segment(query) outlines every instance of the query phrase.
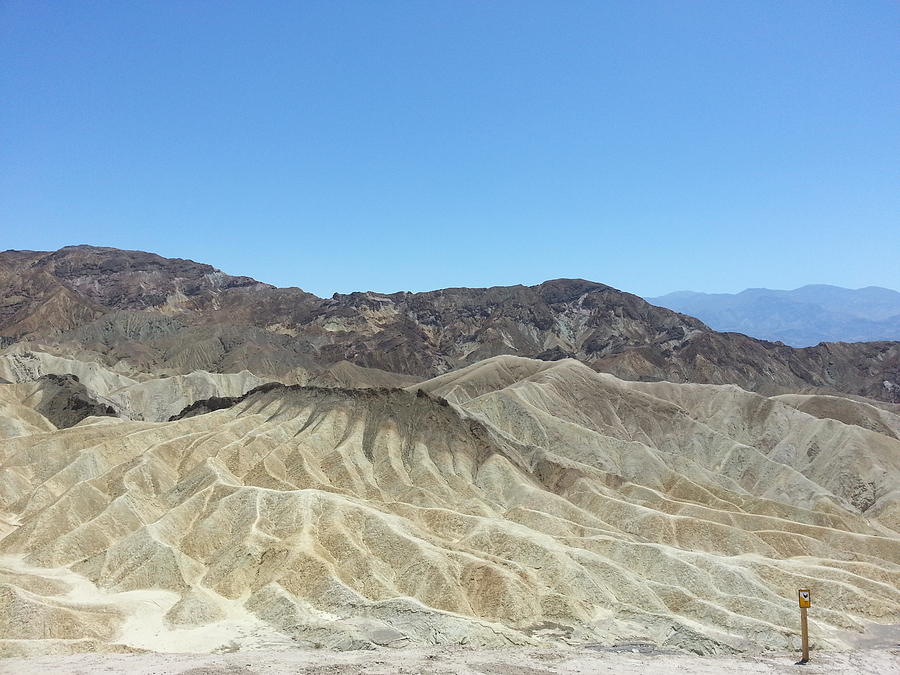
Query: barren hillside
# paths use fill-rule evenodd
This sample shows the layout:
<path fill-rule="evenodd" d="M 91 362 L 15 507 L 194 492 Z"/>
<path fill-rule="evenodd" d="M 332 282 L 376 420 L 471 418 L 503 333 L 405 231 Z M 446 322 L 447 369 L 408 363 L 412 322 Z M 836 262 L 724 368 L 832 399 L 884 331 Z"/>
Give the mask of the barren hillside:
<path fill-rule="evenodd" d="M 94 650 L 208 651 L 225 646 L 298 645 L 350 648 L 384 644 L 520 645 L 640 642 L 699 654 L 796 646 L 795 588 L 809 585 L 817 600 L 811 628 L 816 645 L 842 648 L 876 624 L 900 624 L 899 443 L 893 435 L 800 411 L 796 405 L 728 386 L 627 382 L 569 359 L 551 363 L 502 355 L 404 390 L 266 386 L 214 411 L 158 423 L 91 417 L 68 429 L 54 430 L 34 422 L 0 444 L 0 507 L 6 535 L 0 540 L 2 650 L 7 654 Z M 898 420 L 885 411 L 885 428 Z"/>

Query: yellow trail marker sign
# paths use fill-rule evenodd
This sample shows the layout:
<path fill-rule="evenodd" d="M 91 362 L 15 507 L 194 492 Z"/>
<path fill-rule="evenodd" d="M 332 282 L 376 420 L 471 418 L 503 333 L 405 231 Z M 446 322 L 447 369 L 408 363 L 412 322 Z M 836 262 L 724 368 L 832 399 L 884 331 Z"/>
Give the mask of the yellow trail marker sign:
<path fill-rule="evenodd" d="M 811 607 L 811 595 L 809 589 L 799 589 L 798 591 L 799 607 L 803 608 L 807 608 Z"/>

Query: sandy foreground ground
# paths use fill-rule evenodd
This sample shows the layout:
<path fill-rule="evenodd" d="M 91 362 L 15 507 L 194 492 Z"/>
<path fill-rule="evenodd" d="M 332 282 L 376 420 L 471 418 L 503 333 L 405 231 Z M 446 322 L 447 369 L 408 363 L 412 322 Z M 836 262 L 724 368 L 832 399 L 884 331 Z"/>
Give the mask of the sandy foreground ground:
<path fill-rule="evenodd" d="M 646 675 L 660 673 L 712 674 L 731 673 L 853 673 L 887 675 L 900 673 L 900 648 L 814 653 L 810 663 L 802 667 L 795 665 L 798 656 L 789 653 L 751 656 L 702 657 L 619 648 L 615 650 L 510 648 L 506 649 L 471 649 L 436 647 L 344 652 L 322 650 L 254 651 L 217 654 L 88 654 L 0 659 L 0 673 L 22 675 L 125 673 L 132 675 L 264 675 L 310 673 L 336 675 L 361 673 L 376 675 L 423 673 L 473 675 L 522 675 L 611 673 Z"/>

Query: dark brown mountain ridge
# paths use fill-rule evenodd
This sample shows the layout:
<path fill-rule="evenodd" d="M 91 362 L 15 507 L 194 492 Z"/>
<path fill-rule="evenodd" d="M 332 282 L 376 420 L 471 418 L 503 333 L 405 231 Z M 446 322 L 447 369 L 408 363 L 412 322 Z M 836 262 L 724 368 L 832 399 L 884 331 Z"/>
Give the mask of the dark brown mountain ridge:
<path fill-rule="evenodd" d="M 801 349 L 731 333 L 717 333 L 697 319 L 655 306 L 636 296 L 599 283 L 578 279 L 557 279 L 533 286 L 445 289 L 421 293 L 354 292 L 323 299 L 297 288 L 277 288 L 248 277 L 228 275 L 209 265 L 143 252 L 73 245 L 55 252 L 7 251 L 0 254 L 0 337 L 65 356 L 113 365 L 123 361 L 136 371 L 175 374 L 201 369 L 226 373 L 247 369 L 261 376 L 281 377 L 293 369 L 321 367 L 341 361 L 426 378 L 503 353 L 552 360 L 570 357 L 625 379 L 732 384 L 764 393 L 819 390 L 853 394 L 891 401 L 900 378 L 900 342 L 828 343 Z"/>

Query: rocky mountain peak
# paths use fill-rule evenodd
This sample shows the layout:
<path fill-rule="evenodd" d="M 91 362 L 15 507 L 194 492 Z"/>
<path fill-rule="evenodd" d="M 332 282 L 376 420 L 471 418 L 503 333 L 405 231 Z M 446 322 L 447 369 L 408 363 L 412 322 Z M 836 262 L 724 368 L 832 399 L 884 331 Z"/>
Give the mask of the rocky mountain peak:
<path fill-rule="evenodd" d="M 815 389 L 886 398 L 883 381 L 900 382 L 900 344 L 888 342 L 795 349 L 733 333 L 717 333 L 698 319 L 653 305 L 636 296 L 604 284 L 582 279 L 553 279 L 534 286 L 515 285 L 484 288 L 451 288 L 419 293 L 354 292 L 323 299 L 296 288 L 277 288 L 248 277 L 228 275 L 210 265 L 143 252 L 77 245 L 51 253 L 13 251 L 0 254 L 0 336 L 32 339 L 57 352 L 91 353 L 95 359 L 106 364 L 129 363 L 139 370 L 189 373 L 192 369 L 234 373 L 246 368 L 259 375 L 280 377 L 298 368 L 324 367 L 340 362 L 418 377 L 433 376 L 501 354 L 547 359 L 571 358 L 627 379 L 731 383 L 767 393 Z"/>

